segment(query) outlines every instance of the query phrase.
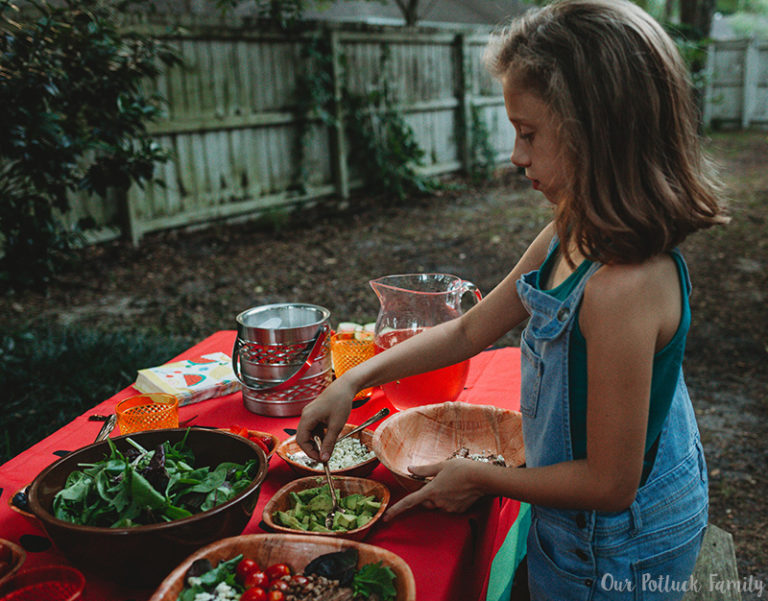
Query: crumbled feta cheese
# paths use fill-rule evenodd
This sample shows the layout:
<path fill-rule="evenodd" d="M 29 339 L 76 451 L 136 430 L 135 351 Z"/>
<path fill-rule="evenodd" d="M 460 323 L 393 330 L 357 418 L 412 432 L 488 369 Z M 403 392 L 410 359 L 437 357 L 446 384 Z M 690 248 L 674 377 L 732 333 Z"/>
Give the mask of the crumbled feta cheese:
<path fill-rule="evenodd" d="M 328 466 L 332 470 L 346 469 L 374 458 L 375 454 L 370 450 L 358 439 L 353 437 L 349 437 L 337 443 L 328 462 Z M 287 454 L 290 459 L 313 470 L 322 471 L 322 464 L 309 458 L 305 453 L 300 451 L 292 454 Z"/>

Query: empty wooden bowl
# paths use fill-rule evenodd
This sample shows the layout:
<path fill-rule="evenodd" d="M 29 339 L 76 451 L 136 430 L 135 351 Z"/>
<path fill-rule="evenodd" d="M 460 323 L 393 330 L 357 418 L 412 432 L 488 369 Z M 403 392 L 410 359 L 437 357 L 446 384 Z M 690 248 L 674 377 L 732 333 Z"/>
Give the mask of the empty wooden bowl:
<path fill-rule="evenodd" d="M 447 459 L 456 451 L 466 446 L 470 453 L 489 453 L 502 455 L 507 466 L 518 466 L 525 462 L 521 414 L 489 405 L 477 405 L 459 402 L 447 402 L 439 404 L 416 407 L 397 413 L 390 417 L 377 428 L 372 441 L 374 451 L 381 462 L 407 491 L 411 492 L 424 485 L 424 481 L 413 477 L 407 467 L 412 466 L 438 463 Z"/>
<path fill-rule="evenodd" d="M 17 573 L 25 561 L 26 557 L 26 552 L 22 547 L 8 540 L 0 539 L 0 593 L 4 587 Z"/>
<path fill-rule="evenodd" d="M 200 549 L 185 560 L 164 579 L 149 601 L 176 601 L 184 586 L 185 574 L 195 560 L 206 558 L 215 566 L 220 561 L 230 559 L 241 553 L 246 557 L 253 559 L 261 566 L 268 566 L 277 563 L 287 563 L 294 573 L 301 572 L 310 561 L 321 555 L 344 550 L 354 546 L 359 552 L 358 568 L 371 563 L 381 562 L 395 573 L 396 601 L 416 601 L 416 589 L 413 574 L 406 562 L 397 555 L 385 549 L 372 545 L 350 540 L 327 537 L 316 537 L 305 535 L 275 534 L 254 534 L 234 537 L 221 540 Z"/>
<path fill-rule="evenodd" d="M 262 517 L 264 522 L 270 529 L 281 532 L 314 536 L 340 537 L 355 540 L 361 540 L 370 532 L 371 528 L 382 516 L 389 502 L 390 496 L 390 491 L 385 485 L 376 481 L 364 478 L 345 476 L 333 476 L 333 481 L 337 496 L 345 497 L 354 494 L 371 495 L 381 502 L 380 508 L 364 526 L 354 529 L 329 533 L 309 532 L 284 526 L 275 520 L 274 515 L 277 511 L 285 511 L 291 508 L 290 492 L 298 492 L 323 485 L 327 482 L 325 477 L 312 476 L 298 479 L 288 483 L 276 492 L 265 506 Z"/>
<path fill-rule="evenodd" d="M 289 455 L 294 454 L 299 452 L 303 452 L 296 441 L 295 436 L 291 436 L 278 445 L 276 452 L 278 456 L 286 462 L 296 474 L 301 476 L 316 475 L 322 475 L 324 471 L 321 465 L 316 470 L 309 467 L 290 459 Z M 380 463 L 375 456 L 368 460 L 344 469 L 330 470 L 333 475 L 353 476 L 362 477 L 367 476 Z M 356 438 L 369 449 L 372 449 L 372 443 L 374 431 L 367 428 L 359 432 L 353 434 L 351 438 Z M 340 436 L 352 430 L 357 426 L 353 424 L 345 424 L 341 432 Z"/>

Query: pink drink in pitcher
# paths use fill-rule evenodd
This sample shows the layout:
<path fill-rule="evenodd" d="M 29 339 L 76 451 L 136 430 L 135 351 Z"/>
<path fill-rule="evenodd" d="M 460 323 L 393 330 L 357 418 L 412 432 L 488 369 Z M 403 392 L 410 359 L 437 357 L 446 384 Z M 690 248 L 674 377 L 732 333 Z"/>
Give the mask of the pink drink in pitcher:
<path fill-rule="evenodd" d="M 464 388 L 469 368 L 468 360 L 447 367 L 416 375 L 385 384 L 381 387 L 387 398 L 397 409 L 402 410 L 417 406 L 453 401 L 457 398 Z M 375 351 L 380 352 L 417 333 L 411 330 L 393 330 L 378 336 Z"/>

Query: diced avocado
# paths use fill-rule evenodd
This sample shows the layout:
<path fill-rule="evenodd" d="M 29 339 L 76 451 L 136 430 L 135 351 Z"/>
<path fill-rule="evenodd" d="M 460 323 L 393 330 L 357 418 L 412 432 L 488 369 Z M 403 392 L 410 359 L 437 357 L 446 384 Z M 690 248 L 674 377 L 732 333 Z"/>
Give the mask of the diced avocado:
<path fill-rule="evenodd" d="M 322 490 L 328 491 L 327 485 L 311 488 L 310 488 L 294 493 L 301 501 L 305 503 L 309 502 L 312 498 L 324 491 Z"/>
<path fill-rule="evenodd" d="M 365 512 L 369 512 L 374 514 L 378 511 L 381 506 L 381 502 L 371 498 L 364 501 L 358 508 L 359 511 Z"/>
<path fill-rule="evenodd" d="M 340 505 L 343 507 L 350 510 L 350 511 L 355 512 L 359 504 L 365 497 L 359 493 L 355 493 L 347 496 L 340 500 Z"/>
<path fill-rule="evenodd" d="M 314 513 L 321 512 L 328 513 L 334 505 L 330 496 L 330 495 L 323 493 L 315 496 L 308 501 L 307 506 L 308 510 Z"/>
<path fill-rule="evenodd" d="M 309 530 L 313 532 L 323 532 L 328 533 L 333 531 L 327 528 L 322 524 L 318 523 L 312 523 Z"/>
<path fill-rule="evenodd" d="M 358 515 L 356 519 L 356 528 L 360 528 L 364 526 L 372 519 L 373 515 L 368 513 L 363 513 Z"/>
<path fill-rule="evenodd" d="M 334 530 L 339 529 L 348 530 L 357 528 L 357 519 L 356 515 L 339 511 L 335 513 L 332 526 Z"/>
<path fill-rule="evenodd" d="M 279 522 L 284 526 L 295 529 L 303 530 L 307 529 L 296 517 L 289 512 L 277 511 L 275 514 L 275 516 Z"/>

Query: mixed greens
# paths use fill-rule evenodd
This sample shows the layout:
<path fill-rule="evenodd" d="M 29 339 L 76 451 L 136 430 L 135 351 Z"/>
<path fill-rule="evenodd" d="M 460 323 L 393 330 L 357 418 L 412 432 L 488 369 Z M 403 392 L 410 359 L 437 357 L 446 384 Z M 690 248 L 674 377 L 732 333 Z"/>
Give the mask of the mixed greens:
<path fill-rule="evenodd" d="M 181 519 L 208 510 L 233 498 L 249 486 L 258 472 L 258 459 L 253 459 L 243 464 L 224 462 L 215 467 L 205 466 L 196 467 L 194 454 L 186 445 L 186 436 L 173 445 L 167 441 L 148 451 L 129 437 L 125 440 L 132 446 L 124 452 L 118 450 L 108 437 L 109 453 L 104 460 L 89 464 L 79 464 L 80 470 L 73 471 L 67 478 L 64 488 L 54 496 L 53 513 L 56 518 L 81 525 L 116 528 L 125 528 Z"/>
<path fill-rule="evenodd" d="M 290 508 L 285 511 L 277 511 L 272 515 L 275 522 L 292 529 L 317 532 L 347 531 L 360 528 L 367 524 L 379 510 L 382 503 L 372 495 L 352 494 L 339 498 L 339 505 L 342 509 L 334 514 L 333 523 L 330 529 L 325 526 L 325 518 L 332 508 L 333 504 L 328 483 L 320 486 L 289 493 Z"/>

